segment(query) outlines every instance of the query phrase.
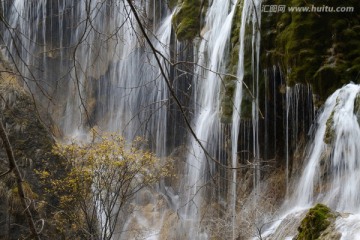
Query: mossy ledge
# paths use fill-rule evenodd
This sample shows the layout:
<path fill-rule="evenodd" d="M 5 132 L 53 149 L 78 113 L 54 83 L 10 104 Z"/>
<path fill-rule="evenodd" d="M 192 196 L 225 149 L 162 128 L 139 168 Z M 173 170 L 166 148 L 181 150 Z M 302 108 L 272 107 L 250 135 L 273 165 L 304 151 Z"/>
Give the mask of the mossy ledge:
<path fill-rule="evenodd" d="M 238 68 L 240 45 L 240 33 L 242 16 L 243 6 L 243 1 L 238 1 L 233 18 L 229 48 L 229 58 L 226 67 L 228 75 L 223 78 L 221 92 L 221 107 L 220 112 L 222 123 L 231 123 L 232 118 L 234 97 L 237 79 L 236 78 Z M 253 99 L 252 95 L 253 91 L 252 86 L 253 77 L 252 68 L 252 60 L 251 56 L 252 52 L 252 43 L 254 31 L 252 21 L 246 23 L 245 27 L 244 46 L 245 46 L 244 53 L 244 73 L 242 81 L 249 87 L 241 94 L 243 94 L 241 106 L 241 112 L 240 114 L 242 119 L 251 119 L 252 115 L 252 107 Z"/>
<path fill-rule="evenodd" d="M 298 234 L 294 238 L 294 240 L 314 240 L 319 238 L 321 234 L 331 223 L 336 217 L 335 213 L 332 212 L 330 208 L 323 204 L 317 204 L 316 206 L 310 209 L 309 210 L 305 217 L 301 222 L 301 224 L 298 229 Z"/>
<path fill-rule="evenodd" d="M 172 23 L 174 27 L 177 39 L 180 41 L 192 41 L 195 37 L 199 35 L 202 25 L 202 20 L 204 17 L 208 4 L 208 0 L 180 0 L 178 3 L 178 8 L 174 15 L 173 14 Z"/>
<path fill-rule="evenodd" d="M 336 12 L 331 13 L 327 12 L 310 12 L 312 13 L 287 12 L 279 14 L 265 13 L 262 17 L 262 32 L 264 47 L 262 54 L 262 58 L 268 66 L 278 65 L 286 75 L 286 81 L 289 86 L 295 85 L 297 83 L 310 84 L 314 93 L 320 97 L 320 103 L 322 102 L 339 87 L 350 82 L 360 83 L 360 79 L 358 75 L 360 71 L 360 12 L 356 9 L 359 4 L 358 0 L 350 0 L 345 2 L 336 0 L 324 0 L 312 1 L 292 0 L 288 1 L 282 0 L 276 0 L 273 2 L 269 0 L 264 0 L 263 4 L 271 4 L 302 7 L 323 6 L 323 5 L 337 7 L 355 6 L 354 12 Z"/>
<path fill-rule="evenodd" d="M 233 108 L 233 101 L 236 85 L 236 80 L 235 76 L 237 73 L 237 69 L 238 65 L 239 57 L 240 42 L 239 41 L 241 24 L 241 20 L 243 5 L 243 1 L 237 3 L 233 19 L 231 31 L 229 51 L 229 56 L 226 68 L 229 75 L 227 75 L 223 78 L 223 82 L 221 90 L 221 107 L 220 111 L 221 115 L 221 121 L 225 123 L 230 123 L 232 118 Z"/>

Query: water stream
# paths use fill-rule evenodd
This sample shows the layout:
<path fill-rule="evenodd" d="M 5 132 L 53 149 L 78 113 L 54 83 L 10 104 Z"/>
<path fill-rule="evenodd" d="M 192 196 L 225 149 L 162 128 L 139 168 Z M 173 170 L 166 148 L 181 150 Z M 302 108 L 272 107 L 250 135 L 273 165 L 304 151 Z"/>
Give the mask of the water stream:
<path fill-rule="evenodd" d="M 236 228 L 236 223 L 237 219 L 236 212 L 237 198 L 238 160 L 239 162 L 238 153 L 238 142 L 240 130 L 241 108 L 244 75 L 245 39 L 245 34 L 246 26 L 250 21 L 253 25 L 252 50 L 252 63 L 253 67 L 252 71 L 253 75 L 253 83 L 251 95 L 254 97 L 252 107 L 252 115 L 253 137 L 253 153 L 254 159 L 259 159 L 258 125 L 259 115 L 258 103 L 259 93 L 259 88 L 258 83 L 259 79 L 259 60 L 260 44 L 259 21 L 257 13 L 259 10 L 261 1 L 248 1 L 244 0 L 242 4 L 242 15 L 239 40 L 240 44 L 239 57 L 236 86 L 234 101 L 231 132 L 231 165 L 234 169 L 232 171 L 232 180 L 230 189 L 232 216 L 232 238 L 235 239 L 237 235 Z M 254 177 L 254 188 L 258 187 L 256 182 L 260 181 L 260 174 L 259 169 L 255 168 Z M 245 87 L 245 91 L 249 91 L 251 90 Z M 254 162 L 254 166 L 258 164 L 258 162 Z"/>
<path fill-rule="evenodd" d="M 317 127 L 315 135 L 308 157 L 308 161 L 304 169 L 303 174 L 298 183 L 298 187 L 291 200 L 295 206 L 308 206 L 316 201 L 324 202 L 336 210 L 340 211 L 355 212 L 359 212 L 360 196 L 358 191 L 354 187 L 360 182 L 359 173 L 359 162 L 360 146 L 358 142 L 360 130 L 357 115 L 357 102 L 356 98 L 360 88 L 358 85 L 350 84 L 338 90 L 327 99 L 323 111 L 317 121 Z"/>
<path fill-rule="evenodd" d="M 360 214 L 360 192 L 356 188 L 360 181 L 360 126 L 360 86 L 353 84 L 348 84 L 330 96 L 319 113 L 311 130 L 312 138 L 308 144 L 303 167 L 291 165 L 299 140 L 307 129 L 306 122 L 311 122 L 313 107 L 309 87 L 297 86 L 290 88 L 285 86 L 284 77 L 275 66 L 265 72 L 266 83 L 263 97 L 260 63 L 261 0 L 214 0 L 209 3 L 200 33 L 191 44 L 186 42 L 177 42 L 172 27 L 172 18 L 177 9 L 171 14 L 166 1 L 147 1 L 137 0 L 133 2 L 161 59 L 161 66 L 169 76 L 179 98 L 191 99 L 184 105 L 197 139 L 176 124 L 181 114 L 177 113 L 158 65 L 142 34 L 126 1 L 39 0 L 35 1 L 13 0 L 0 3 L 9 27 L 2 29 L 3 54 L 15 64 L 16 70 L 22 75 L 25 88 L 31 93 L 39 104 L 39 112 L 46 112 L 50 114 L 54 122 L 43 116 L 45 122 L 58 127 L 52 131 L 60 139 L 71 138 L 86 139 L 91 128 L 105 132 L 117 132 L 130 140 L 139 135 L 147 140 L 151 149 L 160 157 L 167 157 L 182 147 L 187 149 L 181 153 L 178 173 L 180 177 L 177 188 L 164 180 L 139 194 L 132 204 L 139 205 L 139 211 L 123 221 L 122 234 L 116 234 L 115 239 L 129 239 L 135 236 L 127 233 L 135 226 L 145 232 L 140 236 L 146 239 L 160 239 L 164 232 L 172 230 L 171 238 L 188 239 L 208 239 L 212 237 L 208 225 L 214 218 L 208 217 L 211 204 L 222 210 L 221 220 L 225 221 L 231 233 L 227 237 L 235 239 L 239 236 L 238 224 L 241 218 L 238 199 L 241 174 L 240 165 L 246 162 L 251 182 L 243 183 L 252 187 L 251 207 L 256 209 L 260 195 L 262 175 L 261 166 L 266 164 L 270 150 L 275 158 L 283 150 L 286 192 L 285 202 L 275 219 L 282 219 L 292 216 L 300 217 L 303 211 L 318 202 L 323 202 L 338 211 Z M 230 59 L 231 37 L 236 7 L 241 4 L 241 24 L 239 34 L 239 53 L 231 123 L 221 123 L 221 90 Z M 350 229 L 359 218 L 355 215 L 337 224 L 337 228 L 344 232 L 349 232 L 349 238 L 356 236 L 355 227 Z M 249 96 L 251 113 L 249 119 L 242 119 L 241 112 L 245 93 Z M 278 222 L 264 232 L 264 236 L 290 237 L 283 233 L 274 233 L 282 221 Z M 186 73 L 174 62 L 188 60 L 189 69 Z M 280 124 L 281 119 L 284 124 L 284 140 L 279 142 Z M 241 159 L 239 151 L 247 151 L 248 159 Z M 215 163 L 212 158 L 233 169 L 228 169 Z M 246 74 L 251 76 L 245 86 L 243 81 Z M 263 217 L 256 213 L 254 222 Z M 262 97 L 265 111 L 261 112 Z M 296 170 L 301 171 L 297 179 Z M 226 180 L 215 181 L 216 177 Z M 305 115 L 309 120 L 301 120 Z"/>
<path fill-rule="evenodd" d="M 271 240 L 297 233 L 295 228 L 289 231 L 288 225 L 292 220 L 303 216 L 302 213 L 319 202 L 326 204 L 336 211 L 356 214 L 349 217 L 337 220 L 337 227 L 339 231 L 344 233 L 343 239 L 354 239 L 359 228 L 355 223 L 360 210 L 360 195 L 356 188 L 360 181 L 360 167 L 359 163 L 360 147 L 358 140 L 360 136 L 359 117 L 359 103 L 360 85 L 348 84 L 335 92 L 326 101 L 322 110 L 312 128 L 313 139 L 309 143 L 305 158 L 305 164 L 300 179 L 294 183 L 295 189 L 287 198 L 280 212 L 275 219 L 279 219 L 270 229 L 264 233 L 264 237 L 271 236 Z M 276 235 L 271 235 L 274 231 Z M 281 222 L 285 219 L 285 223 Z"/>
<path fill-rule="evenodd" d="M 194 71 L 196 76 L 195 83 L 194 99 L 196 99 L 195 116 L 193 124 L 197 138 L 200 140 L 207 152 L 206 154 L 194 138 L 191 138 L 188 145 L 191 149 L 187 157 L 187 162 L 186 171 L 187 177 L 184 184 L 187 196 L 184 199 L 185 208 L 183 217 L 185 220 L 185 225 L 191 227 L 187 234 L 187 239 L 208 239 L 208 234 L 199 232 L 200 226 L 192 227 L 189 225 L 198 224 L 203 210 L 204 197 L 207 181 L 212 178 L 214 171 L 214 164 L 210 158 L 216 156 L 216 153 L 220 147 L 223 131 L 220 121 L 219 110 L 220 87 L 222 83 L 221 74 L 225 72 L 226 68 L 226 57 L 228 53 L 228 43 L 230 36 L 233 16 L 235 8 L 235 4 L 231 4 L 231 1 L 227 1 L 215 0 L 212 4 L 207 13 L 205 21 L 207 24 L 208 31 L 204 34 L 203 39 L 199 44 L 199 52 L 197 66 Z M 204 67 L 212 70 L 207 71 L 203 77 Z M 209 58 L 205 58 L 206 54 Z"/>
<path fill-rule="evenodd" d="M 9 25 L 13 28 L 5 30 L 4 41 L 9 48 L 6 54 L 14 59 L 20 67 L 19 72 L 24 75 L 26 86 L 50 113 L 57 124 L 61 137 L 83 139 L 87 137 L 87 132 L 91 127 L 103 131 L 117 131 L 129 139 L 139 135 L 147 139 L 158 156 L 166 156 L 167 152 L 169 100 L 168 91 L 153 55 L 146 46 L 129 8 L 124 1 L 78 1 L 64 0 L 56 1 L 44 0 L 35 2 L 17 0 L 11 3 L 3 3 L 3 8 L 9 17 Z M 222 76 L 226 69 L 232 23 L 237 2 L 214 0 L 207 10 L 205 20 L 206 24 L 204 34 L 194 47 L 194 55 L 196 59 L 193 82 L 193 100 L 194 104 L 193 125 L 197 137 L 202 143 L 209 155 L 221 159 L 218 153 L 224 144 L 225 134 L 225 126 L 220 122 L 219 107 Z M 216 166 L 192 137 L 188 141 L 188 146 L 192 149 L 186 158 L 186 173 L 182 183 L 184 191 L 179 196 L 173 195 L 171 200 L 179 209 L 184 227 L 192 226 L 185 236 L 190 239 L 206 239 L 210 236 L 199 226 L 206 190 L 206 184 L 215 172 Z M 144 17 L 144 24 L 150 25 L 155 34 L 149 33 L 157 50 L 166 58 L 171 59 L 171 14 L 160 4 L 150 1 L 145 5 L 140 1 L 133 1 L 137 8 Z M 237 140 L 239 132 L 242 83 L 244 59 L 244 43 L 245 27 L 251 17 L 254 23 L 258 24 L 253 8 L 252 1 L 244 1 L 243 6 L 240 46 L 237 89 L 235 95 L 233 122 L 231 133 L 232 145 L 232 166 L 237 167 Z M 259 47 L 259 31 L 254 31 L 252 56 L 254 77 L 253 95 L 257 98 Z M 147 219 L 141 214 L 137 214 L 134 219 L 153 233 L 159 232 L 162 224 L 155 224 L 155 219 Z M 232 182 L 232 209 L 236 208 L 237 171 L 233 171 Z M 253 132 L 257 136 L 258 102 L 254 98 L 253 107 Z M 254 155 L 258 156 L 258 143 L 254 143 Z M 170 73 L 169 64 L 164 59 L 163 66 Z M 42 81 L 47 84 L 36 85 Z"/>

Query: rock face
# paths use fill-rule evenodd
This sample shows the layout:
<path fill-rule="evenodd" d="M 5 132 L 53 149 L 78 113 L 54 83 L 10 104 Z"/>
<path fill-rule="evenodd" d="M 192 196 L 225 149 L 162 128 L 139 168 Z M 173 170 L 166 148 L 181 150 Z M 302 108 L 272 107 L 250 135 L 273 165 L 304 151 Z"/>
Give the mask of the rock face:
<path fill-rule="evenodd" d="M 288 214 L 281 222 L 276 228 L 276 231 L 269 236 L 267 236 L 263 239 L 282 239 L 305 240 L 338 240 L 341 238 L 342 234 L 339 228 L 339 222 L 345 222 L 348 215 L 332 211 L 330 208 L 323 204 L 318 204 L 313 207 L 307 210 L 302 210 Z"/>
<path fill-rule="evenodd" d="M 201 21 L 204 16 L 205 12 L 202 10 L 206 8 L 208 4 L 207 0 L 202 1 L 200 0 L 184 0 L 179 2 L 179 6 L 177 11 L 172 19 L 176 34 L 178 40 L 183 41 L 187 40 L 190 41 L 194 39 L 200 33 L 201 27 Z"/>
<path fill-rule="evenodd" d="M 310 84 L 314 92 L 320 96 L 321 100 L 325 100 L 332 92 L 344 84 L 351 82 L 349 81 L 359 82 L 358 73 L 360 69 L 360 58 L 358 53 L 360 44 L 359 37 L 360 32 L 359 11 L 355 10 L 359 7 L 359 2 L 355 0 L 348 1 L 328 0 L 311 1 L 293 0 L 289 1 L 281 0 L 271 1 L 267 0 L 263 2 L 263 6 L 275 4 L 290 7 L 318 7 L 315 11 L 309 12 L 291 12 L 287 10 L 283 13 L 265 12 L 262 16 L 262 26 L 263 59 L 269 67 L 276 65 L 280 62 L 284 70 L 286 81 L 289 85 L 300 83 Z M 321 11 L 321 6 L 328 6 L 334 8 L 334 12 Z M 335 12 L 338 7 L 340 9 Z"/>
<path fill-rule="evenodd" d="M 335 221 L 337 214 L 332 212 L 330 208 L 322 204 L 318 204 L 309 210 L 306 215 L 301 222 L 300 226 L 298 228 L 298 232 L 297 236 L 295 236 L 294 240 L 298 240 L 321 239 L 329 239 L 328 236 L 337 237 L 331 233 L 334 231 L 330 231 L 331 224 Z M 330 239 L 335 239 L 334 237 Z"/>
<path fill-rule="evenodd" d="M 30 207 L 36 221 L 40 219 L 40 216 L 50 212 L 47 204 L 56 206 L 56 200 L 46 196 L 44 189 L 47 186 L 43 186 L 35 173 L 35 170 L 39 171 L 48 170 L 51 174 L 49 178 L 61 175 L 62 169 L 57 167 L 60 161 L 60 159 L 51 153 L 52 147 L 55 142 L 51 134 L 45 126 L 39 119 L 36 107 L 28 93 L 20 86 L 17 78 L 12 74 L 2 72 L 0 79 L 0 117 L 7 131 L 9 139 L 13 149 L 18 166 L 23 174 L 24 186 L 27 196 L 31 201 Z M 17 188 L 15 182 L 15 177 L 10 173 L 0 179 L 0 239 L 17 239 L 28 235 L 27 225 L 17 192 Z M 8 168 L 8 162 L 6 154 L 1 143 L 0 152 L 0 172 L 5 172 Z M 45 221 L 44 229 L 48 229 L 48 222 Z M 1 70 L 5 69 L 4 64 L 0 65 Z M 40 220 L 39 223 L 39 228 L 41 227 Z M 7 71 L 12 70 L 8 68 Z"/>

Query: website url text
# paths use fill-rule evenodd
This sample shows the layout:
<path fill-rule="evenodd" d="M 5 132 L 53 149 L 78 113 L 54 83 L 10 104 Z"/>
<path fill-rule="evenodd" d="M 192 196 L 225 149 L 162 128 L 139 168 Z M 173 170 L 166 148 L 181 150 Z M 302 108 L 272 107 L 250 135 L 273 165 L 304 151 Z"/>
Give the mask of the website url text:
<path fill-rule="evenodd" d="M 354 12 L 354 7 L 350 6 L 335 7 L 325 6 L 327 5 L 319 6 L 314 6 L 316 5 L 308 6 L 296 6 L 276 5 L 263 5 L 261 11 L 267 13 L 282 13 L 289 12 L 310 13 L 314 12 L 315 13 L 345 13 Z"/>

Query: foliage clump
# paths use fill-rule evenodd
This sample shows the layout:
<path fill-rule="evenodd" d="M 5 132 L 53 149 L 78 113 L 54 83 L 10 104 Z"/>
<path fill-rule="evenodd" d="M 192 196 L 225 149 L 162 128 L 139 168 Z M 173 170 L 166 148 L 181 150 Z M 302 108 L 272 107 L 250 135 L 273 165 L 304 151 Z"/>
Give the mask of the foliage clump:
<path fill-rule="evenodd" d="M 54 180 L 48 178 L 49 174 L 47 171 L 37 172 L 43 181 L 48 181 L 48 193 L 59 198 L 59 211 L 54 214 L 54 220 L 57 224 L 59 233 L 65 238 L 69 238 L 80 237 L 84 239 L 111 239 L 112 234 L 117 230 L 118 222 L 125 218 L 120 216 L 126 215 L 131 208 L 128 205 L 138 192 L 144 188 L 158 182 L 163 176 L 169 176 L 170 164 L 167 162 L 161 162 L 152 152 L 143 149 L 145 142 L 139 137 L 131 143 L 127 143 L 124 138 L 117 135 L 100 136 L 96 141 L 86 144 L 78 144 L 74 143 L 67 145 L 57 144 L 53 152 L 58 155 L 66 161 L 64 168 L 68 169 L 67 174 L 62 178 Z"/>
<path fill-rule="evenodd" d="M 35 106 L 32 98 L 21 85 L 12 67 L 0 55 L 0 92 L 2 104 L 0 104 L 0 110 L 2 117 L 3 124 L 7 129 L 7 134 L 12 147 L 17 166 L 22 176 L 21 186 L 24 192 L 26 202 L 36 226 L 43 236 L 49 236 L 53 233 L 50 222 L 44 216 L 50 216 L 56 204 L 56 198 L 45 194 L 43 185 L 33 171 L 43 171 L 46 169 L 52 174 L 49 177 L 55 178 L 62 175 L 63 171 L 58 167 L 62 160 L 51 154 L 52 146 L 55 142 L 51 134 L 43 121 L 46 119 L 46 123 L 51 123 L 51 118 L 45 118 L 48 116 L 39 105 Z M 0 239 L 23 239 L 29 236 L 28 221 L 26 217 L 19 189 L 18 177 L 13 173 L 9 173 L 1 177 L 0 182 L 0 215 L 4 221 L 0 221 Z M 0 149 L 0 155 L 3 159 L 0 163 L 0 172 L 5 173 L 8 169 L 9 164 L 5 150 L 2 146 Z M 44 118 L 40 119 L 38 114 L 44 114 Z"/>
<path fill-rule="evenodd" d="M 298 235 L 293 239 L 296 240 L 311 240 L 318 239 L 322 232 L 329 226 L 331 222 L 330 220 L 335 217 L 330 208 L 325 205 L 321 204 L 317 204 L 317 205 L 309 210 L 305 217 L 301 222 L 301 224 L 298 229 Z"/>
<path fill-rule="evenodd" d="M 10 207 L 9 211 L 13 214 L 16 215 L 14 214 L 22 215 L 24 210 L 21 203 L 20 195 L 19 197 L 19 191 L 17 186 L 14 186 L 9 192 L 9 200 L 8 198 L 9 203 L 9 207 Z M 29 183 L 25 181 L 23 181 L 22 184 L 23 189 L 26 197 L 33 200 L 38 198 L 38 194 L 34 193 Z"/>

